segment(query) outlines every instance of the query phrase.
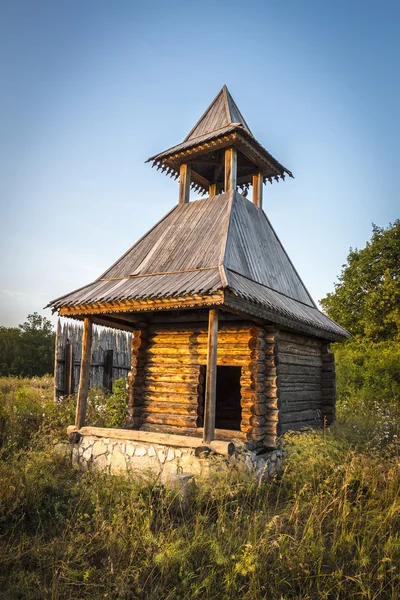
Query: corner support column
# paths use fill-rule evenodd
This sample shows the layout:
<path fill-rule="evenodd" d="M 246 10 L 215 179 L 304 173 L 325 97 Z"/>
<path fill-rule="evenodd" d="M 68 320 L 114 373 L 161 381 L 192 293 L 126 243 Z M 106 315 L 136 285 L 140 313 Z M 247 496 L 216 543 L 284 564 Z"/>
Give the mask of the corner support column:
<path fill-rule="evenodd" d="M 237 149 L 234 147 L 230 147 L 225 150 L 225 178 L 224 191 L 228 192 L 232 190 L 235 191 L 237 186 Z"/>
<path fill-rule="evenodd" d="M 216 401 L 217 366 L 218 329 L 218 309 L 210 309 L 209 314 L 208 335 L 207 358 L 206 388 L 205 393 L 204 422 L 204 430 L 203 439 L 204 443 L 208 444 L 214 439 L 215 433 Z"/>
<path fill-rule="evenodd" d="M 92 321 L 90 317 L 85 317 L 84 321 L 82 341 L 82 351 L 80 376 L 76 412 L 76 416 L 75 425 L 78 430 L 85 425 L 87 402 L 89 386 L 90 365 L 92 337 Z"/>
<path fill-rule="evenodd" d="M 180 167 L 180 175 L 179 198 L 179 204 L 184 204 L 189 202 L 190 194 L 191 172 L 191 167 L 187 163 L 183 163 Z"/>
<path fill-rule="evenodd" d="M 253 174 L 252 181 L 252 200 L 254 204 L 260 208 L 262 208 L 263 190 L 263 179 L 262 175 L 260 171 L 256 172 L 258 173 Z"/>

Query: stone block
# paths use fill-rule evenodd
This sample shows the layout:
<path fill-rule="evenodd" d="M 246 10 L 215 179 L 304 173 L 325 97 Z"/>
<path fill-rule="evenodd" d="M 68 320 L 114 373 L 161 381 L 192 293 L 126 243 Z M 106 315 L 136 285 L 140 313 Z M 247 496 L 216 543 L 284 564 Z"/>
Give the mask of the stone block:
<path fill-rule="evenodd" d="M 141 457 L 146 455 L 147 454 L 147 450 L 146 447 L 142 446 L 137 446 L 135 450 L 135 456 Z"/>
<path fill-rule="evenodd" d="M 114 446 L 110 461 L 110 472 L 113 474 L 121 474 L 126 472 L 126 461 L 125 456 L 120 450 L 119 446 Z"/>

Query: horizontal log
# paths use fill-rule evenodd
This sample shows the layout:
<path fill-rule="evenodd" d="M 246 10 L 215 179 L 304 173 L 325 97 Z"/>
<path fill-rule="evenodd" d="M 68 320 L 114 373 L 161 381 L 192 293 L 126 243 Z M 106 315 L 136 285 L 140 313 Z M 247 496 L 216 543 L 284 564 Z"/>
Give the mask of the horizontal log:
<path fill-rule="evenodd" d="M 286 331 L 280 330 L 279 334 L 280 336 L 280 341 L 284 341 L 291 342 L 299 344 L 317 347 L 321 347 L 321 340 L 314 338 L 306 337 L 302 335 L 291 333 Z"/>
<path fill-rule="evenodd" d="M 321 391 L 305 391 L 289 392 L 282 389 L 280 396 L 280 400 L 283 402 L 294 402 L 303 400 L 312 401 L 320 400 L 322 396 Z"/>
<path fill-rule="evenodd" d="M 263 383 L 257 382 L 253 382 L 249 379 L 241 379 L 240 381 L 241 389 L 241 393 L 243 397 L 245 391 L 252 393 L 263 393 L 266 389 L 267 386 Z"/>
<path fill-rule="evenodd" d="M 292 375 L 310 375 L 321 376 L 322 372 L 321 367 L 319 366 L 293 365 L 295 364 L 281 364 L 280 367 L 279 373 L 282 377 L 287 374 Z"/>
<path fill-rule="evenodd" d="M 280 378 L 280 385 L 299 384 L 305 383 L 306 384 L 312 384 L 321 385 L 322 374 L 319 370 L 318 374 L 313 375 L 291 374 L 287 373 L 283 373 Z"/>
<path fill-rule="evenodd" d="M 322 374 L 322 382 L 327 381 L 335 381 L 336 379 L 336 373 L 331 371 L 327 372 L 323 371 Z"/>
<path fill-rule="evenodd" d="M 333 363 L 335 362 L 335 358 L 333 353 L 323 353 L 321 356 L 323 364 L 324 363 Z"/>
<path fill-rule="evenodd" d="M 147 366 L 151 366 L 158 365 L 164 367 L 166 365 L 170 365 L 176 367 L 181 365 L 186 366 L 190 365 L 195 366 L 205 365 L 207 358 L 207 354 L 195 356 L 170 356 L 148 355 L 147 360 Z M 217 364 L 223 366 L 241 366 L 246 363 L 249 359 L 247 356 L 237 355 L 234 356 L 217 354 Z"/>
<path fill-rule="evenodd" d="M 207 335 L 207 325 L 200 326 L 196 322 L 181 324 L 174 323 L 168 324 L 158 324 L 149 328 L 149 336 L 162 335 L 170 335 L 172 331 L 174 335 L 193 334 L 202 334 Z M 244 333 L 248 333 L 249 337 L 254 336 L 251 332 L 251 326 L 238 323 L 233 324 L 231 323 L 223 323 L 221 322 L 219 326 L 219 335 L 222 333 L 231 333 L 235 334 Z"/>
<path fill-rule="evenodd" d="M 327 389 L 331 389 L 336 387 L 336 381 L 334 378 L 332 379 L 325 380 L 327 379 L 322 380 L 322 390 Z"/>
<path fill-rule="evenodd" d="M 207 355 L 207 346 L 191 344 L 189 345 L 168 345 L 164 346 L 156 345 L 149 346 L 146 351 L 149 355 L 182 356 L 188 356 Z M 218 343 L 218 353 L 233 356 L 239 355 L 259 357 L 259 360 L 263 360 L 265 357 L 264 351 L 258 350 L 250 350 L 247 346 L 247 344 L 236 344 L 222 345 Z"/>
<path fill-rule="evenodd" d="M 149 392 L 154 392 L 162 394 L 165 393 L 172 393 L 195 394 L 200 395 L 204 393 L 204 386 L 200 384 L 193 383 L 189 383 L 163 382 L 154 382 L 154 383 L 147 381 L 145 388 L 146 393 Z"/>
<path fill-rule="evenodd" d="M 208 334 L 197 335 L 192 334 L 188 335 L 154 336 L 149 341 L 148 347 L 191 347 L 195 348 L 200 347 L 207 347 Z M 240 347 L 247 350 L 250 337 L 246 334 L 240 334 L 239 335 L 218 333 L 218 344 L 222 347 Z"/>
<path fill-rule="evenodd" d="M 294 391 L 292 392 L 299 391 L 321 391 L 321 382 L 313 383 L 297 383 L 297 384 L 292 382 L 286 383 L 283 381 L 281 384 L 280 389 L 283 391 Z"/>
<path fill-rule="evenodd" d="M 177 403 L 194 404 L 198 402 L 199 398 L 198 394 L 188 394 L 166 393 L 162 394 L 154 392 L 150 392 L 146 391 L 143 395 L 144 401 L 151 402 L 149 401 L 162 402 Z"/>
<path fill-rule="evenodd" d="M 194 436 L 200 440 L 202 446 L 203 429 L 202 427 L 190 428 L 183 428 L 166 425 L 145 423 L 141 427 L 141 431 L 146 432 L 151 432 L 155 431 L 175 435 L 175 434 L 185 436 Z M 246 440 L 246 435 L 244 432 L 231 430 L 215 429 L 215 439 L 228 441 L 241 440 Z"/>
<path fill-rule="evenodd" d="M 304 345 L 299 344 L 287 341 L 283 341 L 281 340 L 278 345 L 279 351 L 284 353 L 297 355 L 301 355 L 314 356 L 321 357 L 321 352 L 320 348 L 316 346 Z"/>
<path fill-rule="evenodd" d="M 316 410 L 310 409 L 311 410 L 306 410 L 291 412 L 280 412 L 280 421 L 283 425 L 283 423 L 293 423 L 302 422 L 315 421 L 321 424 L 321 418 Z"/>
<path fill-rule="evenodd" d="M 277 351 L 277 345 L 274 343 L 268 343 L 265 339 L 259 338 L 250 338 L 247 344 L 248 348 L 252 350 L 260 350 L 264 351 L 268 355 L 274 355 Z"/>
<path fill-rule="evenodd" d="M 335 373 L 335 363 L 324 363 L 323 361 L 322 366 L 322 372 L 325 373 L 332 372 L 330 373 Z"/>
<path fill-rule="evenodd" d="M 193 364 L 195 365 L 173 365 L 163 364 L 162 369 L 156 362 L 152 364 L 147 363 L 145 369 L 146 375 L 154 377 L 153 373 L 159 376 L 182 375 L 195 375 L 199 374 L 204 375 L 205 371 L 205 365 Z"/>
<path fill-rule="evenodd" d="M 146 375 L 146 379 L 147 383 L 153 384 L 158 383 L 174 383 L 181 384 L 179 383 L 190 384 L 204 384 L 204 375 L 198 372 L 196 373 L 185 374 L 175 373 L 170 373 L 169 371 L 165 371 L 160 374 L 154 373 L 150 373 L 145 371 Z"/>
<path fill-rule="evenodd" d="M 142 417 L 144 422 L 156 424 L 162 424 L 175 426 L 182 427 L 197 427 L 197 416 L 195 415 L 191 416 L 177 415 L 165 413 L 157 413 L 143 412 Z"/>
<path fill-rule="evenodd" d="M 204 408 L 196 404 L 191 404 L 177 403 L 171 404 L 164 402 L 144 402 L 141 406 L 141 414 L 150 413 L 164 413 L 178 415 L 201 415 Z"/>
<path fill-rule="evenodd" d="M 317 422 L 313 421 L 309 421 L 311 422 L 301 422 L 285 423 L 281 423 L 280 426 L 280 434 L 283 435 L 283 434 L 288 432 L 289 431 L 299 431 L 303 429 L 312 427 L 313 428 L 321 428 L 321 424 Z"/>
<path fill-rule="evenodd" d="M 213 440 L 208 444 L 212 451 L 218 454 L 226 456 L 230 456 L 234 453 L 235 449 L 234 443 L 232 442 L 228 442 L 220 440 Z"/>
<path fill-rule="evenodd" d="M 310 367 L 312 366 L 317 367 L 321 367 L 322 361 L 320 357 L 307 356 L 305 355 L 301 356 L 297 356 L 281 352 L 279 354 L 279 364 L 284 365 L 298 365 Z"/>

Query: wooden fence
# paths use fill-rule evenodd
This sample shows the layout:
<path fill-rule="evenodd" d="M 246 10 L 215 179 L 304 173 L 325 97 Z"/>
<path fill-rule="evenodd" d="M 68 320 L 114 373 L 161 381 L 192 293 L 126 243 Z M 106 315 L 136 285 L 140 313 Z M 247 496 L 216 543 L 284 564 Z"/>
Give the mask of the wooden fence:
<path fill-rule="evenodd" d="M 116 379 L 126 377 L 130 369 L 131 353 L 131 333 L 94 326 L 93 331 L 89 387 L 101 387 L 111 391 L 113 383 Z M 62 323 L 58 320 L 56 331 L 55 362 L 55 399 L 59 399 L 77 392 L 79 383 L 81 360 L 82 334 L 83 328 L 80 324 L 66 322 Z"/>

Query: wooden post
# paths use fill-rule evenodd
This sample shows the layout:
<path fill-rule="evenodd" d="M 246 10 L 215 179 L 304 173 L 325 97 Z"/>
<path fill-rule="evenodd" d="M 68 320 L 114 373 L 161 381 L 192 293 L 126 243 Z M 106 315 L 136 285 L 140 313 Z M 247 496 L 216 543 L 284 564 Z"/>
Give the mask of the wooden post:
<path fill-rule="evenodd" d="M 252 200 L 254 204 L 260 208 L 262 208 L 263 186 L 263 179 L 262 175 L 260 171 L 256 172 L 258 173 L 253 174 L 252 181 L 252 188 L 253 186 L 252 195 Z"/>
<path fill-rule="evenodd" d="M 218 309 L 210 309 L 209 314 L 208 336 L 207 357 L 206 387 L 205 394 L 204 427 L 204 443 L 208 444 L 214 439 L 215 431 L 216 401 L 217 366 L 218 325 Z"/>
<path fill-rule="evenodd" d="M 77 429 L 79 429 L 85 425 L 87 401 L 89 385 L 90 364 L 91 354 L 92 330 L 92 321 L 90 317 L 85 317 L 84 322 L 82 341 L 82 352 L 80 377 L 76 413 L 76 419 L 75 424 Z"/>
<path fill-rule="evenodd" d="M 183 163 L 180 167 L 180 177 L 179 200 L 179 204 L 184 204 L 189 202 L 190 194 L 191 172 L 191 167 L 187 163 Z"/>
<path fill-rule="evenodd" d="M 209 185 L 209 196 L 211 197 L 217 195 L 217 184 L 215 183 L 213 183 Z"/>
<path fill-rule="evenodd" d="M 236 190 L 237 184 L 237 151 L 235 147 L 230 147 L 225 150 L 225 180 L 224 191 L 228 192 L 231 190 Z"/>

